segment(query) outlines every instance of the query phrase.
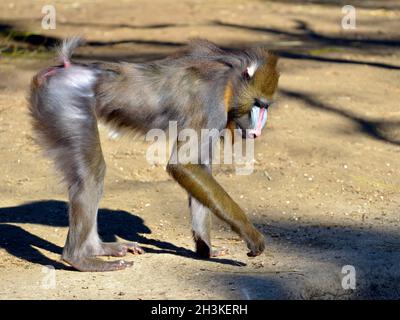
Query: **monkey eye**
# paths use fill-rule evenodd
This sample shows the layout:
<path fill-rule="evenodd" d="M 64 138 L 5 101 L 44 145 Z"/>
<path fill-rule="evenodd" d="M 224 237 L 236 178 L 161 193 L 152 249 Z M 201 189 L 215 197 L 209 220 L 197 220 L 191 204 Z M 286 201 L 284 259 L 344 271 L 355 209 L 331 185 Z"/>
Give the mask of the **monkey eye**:
<path fill-rule="evenodd" d="M 250 79 L 250 76 L 247 70 L 245 70 L 242 75 L 243 79 L 247 81 L 251 80 Z"/>
<path fill-rule="evenodd" d="M 257 97 L 254 101 L 254 106 L 261 108 L 267 108 L 269 107 L 271 103 L 269 101 L 262 99 L 257 99 Z"/>

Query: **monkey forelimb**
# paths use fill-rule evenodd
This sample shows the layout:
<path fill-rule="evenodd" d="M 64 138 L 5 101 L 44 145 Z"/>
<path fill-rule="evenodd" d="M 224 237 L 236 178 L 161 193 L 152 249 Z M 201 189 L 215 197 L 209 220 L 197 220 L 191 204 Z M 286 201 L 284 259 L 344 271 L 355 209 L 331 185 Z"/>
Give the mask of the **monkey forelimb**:
<path fill-rule="evenodd" d="M 216 181 L 203 165 L 191 164 L 168 164 L 167 170 L 176 181 L 194 197 L 209 209 L 221 219 L 230 225 L 233 230 L 237 233 L 245 240 L 250 251 L 247 256 L 256 256 L 262 253 L 265 247 L 265 241 L 263 235 L 255 228 L 241 208 L 239 206 Z"/>

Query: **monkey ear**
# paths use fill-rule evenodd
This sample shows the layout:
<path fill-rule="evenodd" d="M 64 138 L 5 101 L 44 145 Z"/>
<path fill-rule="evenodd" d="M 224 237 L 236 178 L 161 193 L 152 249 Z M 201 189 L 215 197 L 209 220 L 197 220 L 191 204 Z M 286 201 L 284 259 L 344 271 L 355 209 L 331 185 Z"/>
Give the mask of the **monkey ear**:
<path fill-rule="evenodd" d="M 252 71 L 253 72 L 249 72 L 251 78 L 254 74 L 255 74 L 256 70 L 257 72 L 260 66 L 263 69 L 276 70 L 279 57 L 276 53 L 264 47 L 260 47 L 255 49 L 252 53 L 255 58 L 257 62 L 252 63 L 247 67 L 248 71 Z M 251 70 L 252 65 L 256 67 Z"/>
<path fill-rule="evenodd" d="M 249 79 L 253 77 L 258 67 L 258 64 L 255 62 L 252 63 L 248 66 L 247 67 L 245 71 L 245 73 L 248 77 Z"/>

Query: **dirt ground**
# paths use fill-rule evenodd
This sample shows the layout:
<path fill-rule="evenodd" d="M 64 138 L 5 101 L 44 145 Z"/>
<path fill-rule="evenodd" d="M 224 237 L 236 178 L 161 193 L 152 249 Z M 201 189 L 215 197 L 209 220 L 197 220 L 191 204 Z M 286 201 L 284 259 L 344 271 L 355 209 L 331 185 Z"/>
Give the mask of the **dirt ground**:
<path fill-rule="evenodd" d="M 400 6 L 398 1 L 353 1 L 357 11 L 357 29 L 345 30 L 341 28 L 341 1 L 145 1 L 108 1 L 102 0 L 56 1 L 57 25 L 55 30 L 41 30 L 42 7 L 47 1 L 18 0 L 0 2 L 0 220 L 0 299 L 299 299 L 400 298 L 400 104 Z M 129 137 L 113 140 L 108 138 L 107 131 L 101 128 L 103 148 L 108 167 L 104 196 L 99 214 L 99 229 L 104 240 L 137 241 L 146 249 L 146 255 L 126 257 L 135 265 L 124 271 L 105 273 L 82 273 L 74 271 L 59 260 L 67 232 L 66 193 L 49 160 L 43 157 L 34 140 L 27 114 L 26 96 L 30 79 L 35 72 L 51 63 L 52 53 L 47 49 L 59 39 L 81 33 L 90 42 L 77 51 L 77 59 L 94 59 L 138 61 L 161 57 L 185 44 L 190 37 L 205 37 L 231 49 L 262 44 L 280 53 L 280 90 L 264 135 L 256 141 L 255 170 L 250 176 L 240 176 L 230 167 L 218 166 L 213 170 L 217 180 L 233 195 L 266 237 L 267 249 L 259 258 L 247 258 L 245 245 L 228 227 L 215 220 L 213 242 L 215 247 L 229 247 L 229 256 L 206 261 L 194 258 L 186 194 L 167 174 L 162 166 L 150 166 L 145 159 L 147 144 L 141 139 L 134 140 Z M 356 289 L 342 288 L 342 268 L 346 265 L 354 266 L 356 273 Z M 55 286 L 47 288 L 45 265 L 55 266 Z"/>

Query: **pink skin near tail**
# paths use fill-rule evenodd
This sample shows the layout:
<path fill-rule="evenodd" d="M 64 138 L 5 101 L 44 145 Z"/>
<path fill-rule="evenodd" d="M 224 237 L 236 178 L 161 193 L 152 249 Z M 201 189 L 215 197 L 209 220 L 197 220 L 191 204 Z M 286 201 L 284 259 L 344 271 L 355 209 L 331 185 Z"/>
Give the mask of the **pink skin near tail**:
<path fill-rule="evenodd" d="M 51 67 L 47 69 L 47 70 L 41 77 L 43 80 L 48 77 L 54 75 L 57 71 L 57 70 L 62 68 L 58 67 Z M 67 68 L 71 66 L 71 65 L 70 61 L 66 60 L 63 60 L 63 64 L 64 68 Z"/>

